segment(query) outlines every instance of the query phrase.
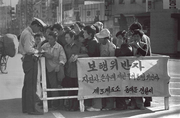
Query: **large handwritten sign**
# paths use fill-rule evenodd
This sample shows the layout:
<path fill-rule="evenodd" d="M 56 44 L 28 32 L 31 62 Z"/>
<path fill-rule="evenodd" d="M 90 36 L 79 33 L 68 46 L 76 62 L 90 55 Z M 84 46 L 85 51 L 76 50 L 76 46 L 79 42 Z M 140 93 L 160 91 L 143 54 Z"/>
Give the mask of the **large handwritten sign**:
<path fill-rule="evenodd" d="M 78 79 L 79 87 L 78 98 L 81 99 L 95 98 L 106 97 L 113 97 L 124 96 L 122 97 L 152 96 L 164 97 L 169 96 L 169 77 L 167 73 L 167 65 L 168 57 L 166 56 L 153 56 L 151 57 L 142 57 L 138 58 L 134 57 L 123 57 L 119 58 L 113 57 L 109 57 L 87 58 L 79 58 L 77 62 L 78 72 Z"/>

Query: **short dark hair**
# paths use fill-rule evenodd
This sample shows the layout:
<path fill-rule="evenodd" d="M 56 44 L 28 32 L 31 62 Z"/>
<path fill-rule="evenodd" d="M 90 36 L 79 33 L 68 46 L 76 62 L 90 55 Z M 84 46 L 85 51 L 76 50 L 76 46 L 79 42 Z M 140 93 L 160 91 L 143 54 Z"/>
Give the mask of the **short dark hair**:
<path fill-rule="evenodd" d="M 120 35 L 123 37 L 125 37 L 125 34 L 128 33 L 124 30 L 120 31 L 119 30 L 116 34 L 116 38 L 117 37 Z"/>
<path fill-rule="evenodd" d="M 38 33 L 34 35 L 34 38 L 38 37 L 42 37 L 42 35 Z"/>
<path fill-rule="evenodd" d="M 96 28 L 92 25 L 91 26 L 89 25 L 87 26 L 86 27 L 85 25 L 84 30 L 86 30 L 88 34 L 92 34 L 92 36 L 93 38 L 96 32 Z"/>
<path fill-rule="evenodd" d="M 56 32 L 50 31 L 48 35 L 50 36 L 54 36 L 52 37 L 56 39 L 58 35 Z"/>
<path fill-rule="evenodd" d="M 69 29 L 74 29 L 74 24 L 73 24 L 69 26 L 71 28 Z"/>
<path fill-rule="evenodd" d="M 51 25 L 47 25 L 44 29 L 45 32 L 48 28 L 49 29 L 52 30 L 52 26 Z"/>
<path fill-rule="evenodd" d="M 96 33 L 99 33 L 100 31 L 99 27 L 95 25 L 92 25 L 95 27 L 96 31 Z"/>
<path fill-rule="evenodd" d="M 64 35 L 69 34 L 72 39 L 73 35 L 75 38 L 76 34 L 75 31 L 71 30 L 64 33 L 66 34 Z"/>
<path fill-rule="evenodd" d="M 70 31 L 72 29 L 68 26 L 65 26 L 64 29 L 65 32 Z"/>
<path fill-rule="evenodd" d="M 80 22 L 81 21 L 77 21 L 76 23 L 81 29 L 85 27 L 85 24 Z"/>
<path fill-rule="evenodd" d="M 78 37 L 83 37 L 84 39 L 84 31 L 81 31 L 78 35 Z"/>
<path fill-rule="evenodd" d="M 139 22 L 135 22 L 131 24 L 129 28 L 130 31 L 133 31 L 137 29 L 142 30 L 142 26 Z"/>
<path fill-rule="evenodd" d="M 62 27 L 64 26 L 58 23 L 55 23 L 52 27 L 52 29 L 57 28 L 55 29 L 60 30 L 63 29 L 61 30 L 65 29 Z"/>
<path fill-rule="evenodd" d="M 138 29 L 134 30 L 134 31 L 132 35 L 133 36 L 138 34 L 141 38 L 142 37 L 144 33 L 142 30 Z"/>

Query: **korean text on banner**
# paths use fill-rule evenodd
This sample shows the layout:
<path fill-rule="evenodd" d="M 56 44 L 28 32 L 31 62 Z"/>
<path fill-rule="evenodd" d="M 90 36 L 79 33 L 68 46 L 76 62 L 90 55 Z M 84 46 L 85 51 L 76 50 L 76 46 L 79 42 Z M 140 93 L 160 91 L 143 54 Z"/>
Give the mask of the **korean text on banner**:
<path fill-rule="evenodd" d="M 107 97 L 137 97 L 141 96 L 144 97 L 151 96 L 166 97 L 170 96 L 169 93 L 169 79 L 170 79 L 167 73 L 167 62 L 169 57 L 167 56 L 154 56 L 150 57 L 142 57 L 138 58 L 134 57 L 123 57 L 119 58 L 113 57 L 109 57 L 87 58 L 79 58 L 77 62 L 78 72 L 78 82 L 79 84 L 78 99 L 98 98 Z"/>

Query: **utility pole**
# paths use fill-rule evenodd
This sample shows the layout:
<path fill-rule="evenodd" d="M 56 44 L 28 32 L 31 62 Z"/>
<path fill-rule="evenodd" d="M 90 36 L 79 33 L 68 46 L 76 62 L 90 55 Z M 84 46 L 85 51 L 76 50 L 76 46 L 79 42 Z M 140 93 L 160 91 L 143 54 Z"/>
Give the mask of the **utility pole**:
<path fill-rule="evenodd" d="M 148 0 L 146 0 L 146 12 L 148 12 Z"/>
<path fill-rule="evenodd" d="M 64 1 L 60 0 L 59 1 L 58 9 L 57 18 L 58 22 L 62 23 L 62 5 L 63 3 L 62 2 Z"/>
<path fill-rule="evenodd" d="M 12 15 L 11 10 L 12 12 L 12 7 L 11 0 L 10 1 L 10 27 L 9 32 L 12 33 Z"/>
<path fill-rule="evenodd" d="M 27 0 L 25 0 L 25 27 L 27 27 Z"/>

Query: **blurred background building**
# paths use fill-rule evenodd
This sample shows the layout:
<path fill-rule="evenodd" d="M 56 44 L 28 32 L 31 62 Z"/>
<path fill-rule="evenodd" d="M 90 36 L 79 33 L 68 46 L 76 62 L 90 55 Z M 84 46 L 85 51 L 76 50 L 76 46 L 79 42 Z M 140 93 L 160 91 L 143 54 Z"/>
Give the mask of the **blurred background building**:
<path fill-rule="evenodd" d="M 128 28 L 133 22 L 137 21 L 141 23 L 143 27 L 144 32 L 151 38 L 152 46 L 152 50 L 154 53 L 169 54 L 175 54 L 180 52 L 180 15 L 179 11 L 180 5 L 180 0 L 19 0 L 17 4 L 15 9 L 10 6 L 6 6 L 2 5 L 2 0 L 0 0 L 1 5 L 0 10 L 1 15 L 0 18 L 0 30 L 1 34 L 7 33 L 9 32 L 17 34 L 17 35 L 21 33 L 23 29 L 29 25 L 33 17 L 41 18 L 47 24 L 51 25 L 58 22 L 64 25 L 70 25 L 77 21 L 82 22 L 86 24 L 92 24 L 100 20 L 104 25 L 104 27 L 108 28 L 114 36 L 118 31 L 123 29 L 128 30 Z"/>

